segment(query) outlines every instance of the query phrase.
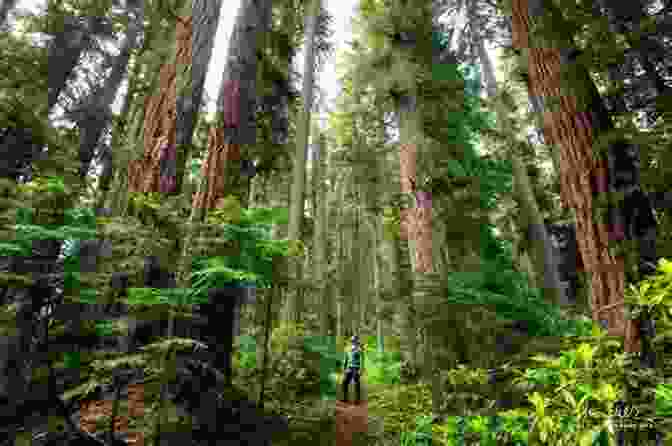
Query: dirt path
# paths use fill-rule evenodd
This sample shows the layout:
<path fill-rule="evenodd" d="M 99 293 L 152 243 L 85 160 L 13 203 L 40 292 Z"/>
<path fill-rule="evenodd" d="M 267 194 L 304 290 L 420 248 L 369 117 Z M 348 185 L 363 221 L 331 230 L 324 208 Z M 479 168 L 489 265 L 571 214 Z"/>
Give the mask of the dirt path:
<path fill-rule="evenodd" d="M 351 446 L 353 442 L 353 434 L 356 432 L 367 432 L 368 428 L 368 405 L 366 401 L 363 401 L 358 405 L 336 401 L 336 433 L 337 437 L 336 446 Z"/>

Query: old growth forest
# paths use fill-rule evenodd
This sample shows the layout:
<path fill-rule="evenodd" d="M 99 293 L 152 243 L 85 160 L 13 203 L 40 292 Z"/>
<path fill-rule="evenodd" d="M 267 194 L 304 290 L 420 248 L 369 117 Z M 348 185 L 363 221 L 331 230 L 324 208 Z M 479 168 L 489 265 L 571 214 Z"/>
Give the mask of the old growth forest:
<path fill-rule="evenodd" d="M 339 2 L 314 0 L 43 0 L 38 10 L 25 9 L 23 0 L 0 0 L 0 445 L 122 446 L 127 445 L 536 446 L 672 446 L 672 127 L 672 2 L 663 0 L 355 0 L 350 40 L 342 44 L 333 38 Z M 360 404 L 343 402 L 344 357 L 358 334 L 364 356 Z M 218 25 L 229 18 L 232 24 L 222 64 L 212 64 Z M 325 65 L 335 59 L 340 89 L 334 101 L 325 101 Z M 205 76 L 214 69 L 220 76 L 213 113 L 206 112 Z"/>

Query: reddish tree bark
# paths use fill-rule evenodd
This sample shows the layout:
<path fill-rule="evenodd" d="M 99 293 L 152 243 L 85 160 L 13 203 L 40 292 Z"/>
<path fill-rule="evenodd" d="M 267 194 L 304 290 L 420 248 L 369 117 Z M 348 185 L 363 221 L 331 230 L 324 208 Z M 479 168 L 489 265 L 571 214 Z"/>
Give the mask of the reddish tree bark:
<path fill-rule="evenodd" d="M 198 206 L 205 209 L 214 209 L 219 199 L 224 198 L 227 194 L 227 174 L 225 170 L 226 166 L 239 161 L 241 156 L 240 145 L 224 142 L 224 130 L 221 128 L 211 128 L 209 132 L 208 147 L 208 155 L 202 167 L 202 174 L 208 177 L 208 188 L 203 193 L 195 195 L 194 202 L 194 206 Z"/>
<path fill-rule="evenodd" d="M 543 113 L 544 135 L 547 143 L 557 145 L 560 149 L 560 163 L 561 197 L 564 204 L 573 208 L 576 214 L 577 241 L 585 269 L 590 275 L 592 294 L 592 311 L 594 321 L 607 320 L 609 334 L 617 336 L 625 336 L 625 350 L 631 352 L 640 351 L 641 346 L 637 321 L 626 321 L 623 302 L 625 281 L 623 258 L 613 256 L 608 249 L 610 240 L 608 224 L 596 222 L 592 216 L 595 207 L 594 198 L 597 194 L 606 192 L 606 179 L 609 173 L 606 159 L 595 160 L 591 152 L 595 136 L 610 128 L 610 118 L 599 102 L 599 95 L 593 94 L 587 110 L 578 110 L 576 97 L 560 94 L 560 74 L 563 61 L 561 50 L 556 48 L 530 48 L 530 9 L 536 17 L 544 13 L 544 7 L 551 8 L 550 4 L 541 5 L 540 1 L 535 0 L 531 9 L 528 0 L 512 0 L 512 25 L 514 46 L 528 55 L 529 84 L 530 94 L 535 97 L 543 98 L 543 103 L 548 103 L 550 98 L 559 99 L 559 107 L 545 108 Z M 583 75 L 586 89 L 597 91 L 585 69 Z M 567 36 L 566 43 L 571 46 L 571 36 Z"/>
<path fill-rule="evenodd" d="M 263 34 L 271 28 L 271 0 L 242 0 L 229 42 L 229 51 L 220 89 L 217 107 L 221 127 L 210 131 L 208 146 L 208 157 L 202 168 L 202 173 L 207 179 L 205 192 L 194 195 L 194 206 L 212 210 L 220 198 L 232 195 L 239 199 L 243 207 L 247 206 L 249 187 L 241 174 L 241 158 L 246 158 L 242 147 L 256 143 L 256 125 L 255 114 L 258 55 Z"/>
<path fill-rule="evenodd" d="M 223 127 L 238 128 L 240 121 L 240 109 L 239 105 L 240 101 L 240 86 L 238 80 L 230 80 L 225 82 L 223 87 L 224 91 L 224 98 L 223 105 L 224 109 L 223 114 Z"/>
<path fill-rule="evenodd" d="M 192 18 L 188 16 L 178 21 L 176 35 L 178 43 L 176 47 L 176 63 L 168 63 L 163 65 L 160 72 L 159 90 L 158 94 L 145 98 L 144 137 L 144 156 L 138 160 L 132 160 L 129 165 L 129 192 L 151 192 L 174 193 L 177 182 L 176 130 L 177 126 L 176 115 L 177 93 L 176 85 L 178 65 L 189 65 L 191 61 L 191 30 Z"/>

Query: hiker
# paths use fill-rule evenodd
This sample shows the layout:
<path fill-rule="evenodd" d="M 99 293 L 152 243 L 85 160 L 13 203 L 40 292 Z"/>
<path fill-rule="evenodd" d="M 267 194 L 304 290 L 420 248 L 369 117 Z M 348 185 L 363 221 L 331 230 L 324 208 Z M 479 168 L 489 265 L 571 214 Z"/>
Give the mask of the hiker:
<path fill-rule="evenodd" d="M 358 336 L 354 335 L 351 340 L 352 342 L 352 347 L 350 352 L 346 352 L 343 368 L 345 372 L 343 384 L 343 402 L 348 402 L 348 388 L 350 383 L 354 378 L 356 391 L 356 397 L 355 404 L 359 404 L 361 399 L 360 386 L 360 372 L 363 368 L 364 358 L 363 352 L 361 350 Z"/>

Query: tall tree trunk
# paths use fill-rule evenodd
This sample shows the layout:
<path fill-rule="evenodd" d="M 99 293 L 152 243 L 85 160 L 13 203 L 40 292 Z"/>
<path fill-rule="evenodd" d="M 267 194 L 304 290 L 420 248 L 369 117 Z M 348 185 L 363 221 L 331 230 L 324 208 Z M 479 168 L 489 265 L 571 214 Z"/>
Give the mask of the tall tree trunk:
<path fill-rule="evenodd" d="M 194 225 L 202 222 L 207 211 L 216 207 L 220 199 L 230 195 L 238 199 L 244 208 L 247 204 L 247 194 L 240 173 L 241 145 L 256 143 L 256 120 L 255 116 L 257 65 L 257 52 L 260 48 L 264 33 L 270 28 L 271 10 L 271 0 L 242 0 L 240 4 L 230 39 L 226 65 L 224 70 L 217 103 L 217 123 L 222 127 L 209 129 L 207 157 L 202 166 L 200 180 L 194 197 L 188 230 L 183 245 L 179 273 L 181 280 L 185 281 L 189 274 L 191 255 L 191 246 L 194 235 Z"/>
<path fill-rule="evenodd" d="M 110 74 L 103 85 L 91 94 L 86 107 L 82 110 L 82 114 L 78 117 L 77 122 L 80 132 L 80 144 L 79 151 L 80 169 L 79 174 L 83 180 L 88 173 L 95 149 L 105 128 L 109 126 L 112 115 L 111 107 L 115 99 L 123 78 L 126 73 L 132 50 L 137 46 L 138 36 L 142 29 L 142 23 L 143 17 L 141 8 L 136 13 L 135 18 L 128 23 L 125 41 L 118 56 L 115 57 Z"/>
<path fill-rule="evenodd" d="M 169 61 L 162 66 L 159 75 L 160 81 L 158 94 L 145 100 L 146 107 L 143 126 L 144 156 L 139 160 L 131 160 L 128 171 L 128 184 L 131 192 L 159 192 L 165 194 L 179 194 L 186 161 L 185 145 L 191 144 L 205 73 L 205 67 L 195 67 L 193 84 L 184 81 L 185 74 L 192 74 L 192 17 L 206 29 L 200 29 L 198 45 L 195 53 L 200 56 L 198 62 L 208 65 L 222 0 L 212 2 L 197 2 L 191 16 L 185 14 L 188 4 L 184 3 L 182 16 L 178 18 L 176 25 L 175 61 Z M 168 324 L 166 336 L 171 337 L 174 332 L 174 312 L 168 308 Z M 157 442 L 161 434 L 162 416 L 157 418 L 156 432 Z M 164 382 L 161 387 L 161 402 L 165 399 L 166 386 Z M 178 83 L 187 86 L 186 96 L 184 91 L 178 91 Z M 164 359 L 165 366 L 169 360 L 168 353 Z M 180 145 L 178 156 L 176 142 Z M 204 36 L 203 32 L 211 32 Z"/>
<path fill-rule="evenodd" d="M 131 109 L 130 86 L 129 87 L 129 92 L 124 96 L 120 116 L 124 124 L 112 129 L 112 140 L 110 146 L 105 146 L 100 156 L 102 168 L 98 184 L 98 195 L 96 209 L 104 208 L 109 198 L 110 201 L 109 206 L 113 206 L 117 197 L 120 193 L 119 188 L 115 188 L 111 200 L 109 194 L 113 181 L 119 182 L 120 178 L 127 176 L 127 172 L 123 171 L 122 167 L 123 163 L 119 162 L 118 154 L 121 150 L 121 144 L 125 129 L 129 127 L 130 109 Z M 132 73 L 129 77 L 129 82 L 138 76 L 140 65 L 136 63 Z M 115 167 L 115 157 L 117 162 Z"/>
<path fill-rule="evenodd" d="M 170 60 L 163 64 L 160 70 L 158 92 L 149 97 L 145 98 L 145 107 L 142 138 L 144 152 L 142 158 L 129 162 L 129 192 L 135 192 L 146 193 L 150 192 L 173 193 L 176 182 L 175 162 L 176 114 L 176 103 L 177 63 L 188 64 L 191 51 L 191 16 L 180 17 L 176 25 L 176 49 L 175 62 Z"/>
<path fill-rule="evenodd" d="M 396 234 L 383 229 L 380 242 L 384 250 L 384 254 L 381 258 L 385 259 L 388 265 L 389 277 L 385 282 L 385 293 L 390 296 L 390 300 L 394 302 L 400 302 L 402 299 L 401 287 L 402 279 L 400 272 L 401 272 L 401 266 L 399 260 L 399 245 L 400 241 Z"/>
<path fill-rule="evenodd" d="M 315 253 L 314 257 L 315 267 L 314 276 L 318 289 L 318 293 L 320 304 L 320 332 L 322 336 L 328 336 L 329 328 L 330 302 L 328 293 L 327 276 L 327 194 L 325 182 L 326 176 L 326 167 L 328 163 L 326 159 L 328 155 L 326 149 L 325 138 L 321 135 L 315 134 L 316 140 L 313 163 L 314 179 L 314 213 L 315 217 L 314 244 Z"/>
<path fill-rule="evenodd" d="M 337 298 L 336 303 L 336 309 L 337 313 L 336 318 L 336 337 L 339 341 L 342 340 L 344 335 L 343 330 L 343 305 L 341 299 Z"/>
<path fill-rule="evenodd" d="M 545 228 L 544 222 L 537 205 L 529 180 L 527 173 L 517 154 L 512 149 L 509 153 L 509 158 L 513 166 L 515 198 L 521 210 L 522 221 L 519 227 L 523 229 L 524 235 L 532 249 L 529 251 L 534 259 L 535 285 L 541 288 L 547 302 L 569 304 L 567 297 L 562 291 L 562 286 L 560 282 L 557 266 L 553 254 L 553 248 Z M 492 64 L 485 49 L 484 43 L 481 39 L 478 48 L 488 96 L 494 99 L 497 94 L 497 85 Z M 498 120 L 505 131 L 515 138 L 508 127 L 505 113 L 501 110 L 502 104 L 497 104 L 497 114 Z"/>
<path fill-rule="evenodd" d="M 186 162 L 188 158 L 195 128 L 197 123 L 202 100 L 206 75 L 210 63 L 222 5 L 222 0 L 192 0 L 191 43 L 190 54 L 185 54 L 185 58 L 176 60 L 178 71 L 178 84 L 183 88 L 178 93 L 176 108 L 176 119 L 177 123 L 176 134 L 177 153 L 176 166 L 176 185 L 173 193 L 178 194 L 182 192 L 182 182 L 184 177 Z"/>
<path fill-rule="evenodd" d="M 352 256 L 353 261 L 352 268 L 356 278 L 356 289 L 352 296 L 356 298 L 356 302 L 353 306 L 355 313 L 353 320 L 353 332 L 357 334 L 364 328 L 365 313 L 368 291 L 368 279 L 369 253 L 366 226 L 366 222 L 363 214 L 362 205 L 363 195 L 361 190 L 362 186 L 358 184 L 356 188 L 357 192 L 357 200 L 360 204 L 355 208 L 356 224 L 356 230 L 354 240 L 354 244 L 356 247 L 356 255 Z"/>
<path fill-rule="evenodd" d="M 340 341 L 345 334 L 344 327 L 344 308 L 345 297 L 348 293 L 347 267 L 346 254 L 348 251 L 346 241 L 347 216 L 343 207 L 339 207 L 337 211 L 337 250 L 336 248 L 337 255 L 334 260 L 337 266 L 338 278 L 338 285 L 334 288 L 337 307 L 337 336 Z M 341 181 L 336 187 L 336 202 L 341 203 L 345 200 L 347 183 Z"/>
<path fill-rule="evenodd" d="M 369 217 L 373 246 L 372 252 L 373 252 L 372 264 L 373 272 L 373 284 L 377 309 L 376 314 L 376 328 L 377 348 L 380 353 L 384 351 L 383 330 L 383 326 L 384 302 L 382 298 L 381 287 L 381 270 L 382 260 L 380 251 L 382 238 L 382 226 L 379 217 L 375 214 Z"/>
<path fill-rule="evenodd" d="M 266 32 L 270 29 L 272 1 L 268 0 L 241 0 L 238 12 L 229 43 L 227 62 L 224 70 L 217 103 L 217 128 L 211 128 L 209 134 L 207 158 L 203 164 L 200 184 L 195 195 L 189 220 L 189 227 L 183 246 L 179 272 L 182 283 L 186 283 L 189 273 L 191 258 L 191 242 L 195 234 L 195 224 L 201 223 L 207 210 L 217 207 L 225 197 L 231 196 L 238 200 L 242 207 L 248 207 L 249 181 L 241 173 L 241 164 L 247 157 L 241 146 L 256 144 L 256 96 L 257 64 L 258 54 L 264 51 L 263 43 Z M 230 351 L 232 338 L 225 333 L 220 335 L 221 330 L 217 331 L 217 316 L 215 302 L 210 302 L 214 311 L 209 314 L 209 325 L 212 333 L 217 333 L 213 342 L 213 351 L 219 350 L 220 345 L 226 350 Z M 230 377 L 230 358 L 228 353 L 215 356 L 215 366 L 224 369 Z M 227 385 L 232 384 L 227 377 Z"/>
<path fill-rule="evenodd" d="M 271 311 L 273 302 L 280 296 L 280 288 L 277 286 L 273 286 L 266 297 L 266 306 L 264 324 L 264 330 L 262 354 L 262 357 L 257 357 L 261 364 L 261 372 L 258 385 L 259 391 L 257 404 L 260 409 L 263 409 L 264 405 L 265 379 L 266 380 L 268 356 L 269 356 L 268 347 L 271 335 L 272 316 Z"/>
<path fill-rule="evenodd" d="M 417 365 L 417 329 L 415 325 L 415 308 L 418 303 L 416 296 L 418 287 L 426 283 L 426 276 L 434 272 L 432 249 L 431 196 L 426 192 L 416 190 L 416 164 L 418 145 L 421 141 L 422 135 L 417 106 L 417 98 L 414 87 L 415 81 L 413 71 L 410 66 L 400 66 L 401 71 L 408 74 L 407 86 L 411 89 L 399 98 L 397 105 L 397 111 L 399 119 L 400 139 L 400 173 L 401 191 L 410 201 L 408 209 L 404 209 L 404 228 L 402 232 L 408 241 L 408 248 L 414 287 L 412 292 L 405 294 L 409 298 L 408 307 L 410 346 L 415 367 Z M 406 62 L 400 61 L 401 65 Z"/>
<path fill-rule="evenodd" d="M 311 111 L 313 102 L 315 67 L 315 56 L 316 50 L 315 43 L 318 16 L 321 6 L 321 0 L 311 0 L 306 16 L 305 28 L 306 32 L 305 55 L 302 92 L 303 107 L 298 119 L 297 132 L 297 142 L 293 165 L 293 180 L 291 192 L 288 239 L 300 240 L 301 236 L 304 208 L 306 158 L 308 147 Z M 298 323 L 303 309 L 300 300 L 301 290 L 297 288 L 296 293 L 290 293 L 288 297 L 288 319 Z M 297 280 L 301 281 L 300 268 L 296 265 Z"/>
<path fill-rule="evenodd" d="M 241 174 L 241 161 L 248 158 L 242 146 L 256 144 L 256 122 L 255 111 L 256 105 L 257 55 L 263 48 L 264 37 L 271 25 L 271 12 L 272 2 L 268 0 L 242 0 L 238 12 L 229 42 L 229 49 L 217 103 L 217 122 L 222 127 L 210 129 L 207 158 L 203 164 L 202 173 L 205 180 L 204 190 L 197 193 L 194 200 L 194 208 L 206 210 L 215 208 L 220 199 L 230 195 L 238 199 L 242 207 L 247 207 L 249 191 L 249 182 Z"/>
<path fill-rule="evenodd" d="M 524 236 L 530 248 L 529 253 L 533 260 L 532 264 L 537 287 L 541 288 L 547 302 L 558 304 L 569 304 L 568 297 L 562 292 L 563 288 L 560 282 L 557 264 L 554 258 L 552 245 L 546 230 L 542 216 L 540 212 L 525 168 L 517 154 L 512 149 L 509 153 L 509 158 L 513 166 L 515 198 L 521 210 L 522 221 L 519 227 L 523 228 Z M 479 51 L 487 85 L 488 95 L 493 99 L 498 92 L 493 69 L 484 45 L 481 40 Z M 505 131 L 515 138 L 507 126 L 506 115 L 501 108 L 503 104 L 497 104 L 498 119 Z"/>
<path fill-rule="evenodd" d="M 398 238 L 395 242 L 399 275 L 399 296 L 402 308 L 404 337 L 406 340 L 405 348 L 406 358 L 413 367 L 418 366 L 418 359 L 417 352 L 418 348 L 417 341 L 417 334 L 416 311 L 413 299 L 413 271 L 410 263 L 411 255 L 408 241 L 402 238 Z"/>
<path fill-rule="evenodd" d="M 552 14 L 554 26 L 563 26 L 562 15 L 552 4 L 538 0 L 514 0 L 512 5 L 514 46 L 523 51 L 527 64 L 531 94 L 544 100 L 544 135 L 547 142 L 560 146 L 561 195 L 564 203 L 576 210 L 577 239 L 585 269 L 591 278 L 593 320 L 598 321 L 606 317 L 610 334 L 625 337 L 625 349 L 629 352 L 639 351 L 641 347 L 637 321 L 626 321 L 623 302 L 625 279 L 623 258 L 612 255 L 609 249 L 610 229 L 606 224 L 594 221 L 595 196 L 608 193 L 609 167 L 605 159 L 595 160 L 592 151 L 593 140 L 614 127 L 588 72 L 582 67 L 578 67 L 571 56 L 572 42 L 571 36 L 557 37 L 558 42 L 550 42 L 545 38 L 543 45 L 537 38 L 535 48 L 530 48 L 530 21 L 537 19 L 546 12 Z M 560 95 L 560 74 L 562 64 L 576 70 L 577 77 L 572 94 L 580 93 L 587 111 L 580 109 L 577 97 Z M 546 108 L 550 98 L 560 98 L 559 107 Z M 583 180 L 587 174 L 590 181 Z"/>
<path fill-rule="evenodd" d="M 78 62 L 81 55 L 91 40 L 91 33 L 94 27 L 95 17 L 88 17 L 84 19 L 71 16 L 62 16 L 62 32 L 57 33 L 49 44 L 48 51 L 49 70 L 48 79 L 48 110 L 50 111 L 57 102 L 59 95 L 65 88 L 68 80 L 71 76 Z"/>

